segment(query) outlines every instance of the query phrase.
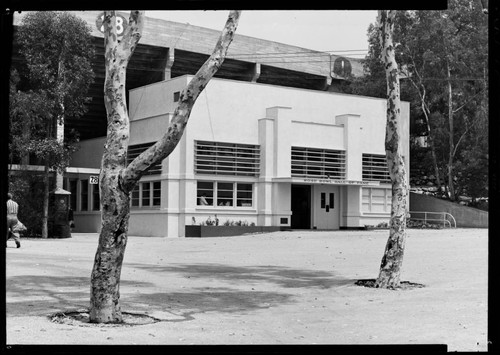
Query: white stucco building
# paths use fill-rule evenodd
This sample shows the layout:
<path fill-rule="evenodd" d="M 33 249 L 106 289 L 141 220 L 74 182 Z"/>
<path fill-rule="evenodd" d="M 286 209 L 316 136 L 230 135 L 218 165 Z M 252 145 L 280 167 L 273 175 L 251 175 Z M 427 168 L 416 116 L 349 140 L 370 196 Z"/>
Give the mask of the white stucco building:
<path fill-rule="evenodd" d="M 357 228 L 389 221 L 391 192 L 384 148 L 386 114 L 386 100 L 359 96 L 221 79 L 212 79 L 196 102 L 182 140 L 170 156 L 144 176 L 133 193 L 129 235 L 183 237 L 187 226 L 218 217 L 221 225 L 229 221 L 241 221 L 260 226 L 278 226 L 299 229 L 334 229 Z M 193 76 L 187 75 L 131 90 L 129 96 L 129 111 L 131 123 L 129 154 L 131 159 L 162 136 L 174 111 L 179 93 Z M 90 183 L 99 172 L 104 137 L 81 142 L 82 148 L 75 155 L 67 175 L 66 187 L 72 194 L 77 232 L 97 232 L 100 226 L 98 185 Z M 409 103 L 402 102 L 401 136 L 405 161 L 409 167 Z"/>

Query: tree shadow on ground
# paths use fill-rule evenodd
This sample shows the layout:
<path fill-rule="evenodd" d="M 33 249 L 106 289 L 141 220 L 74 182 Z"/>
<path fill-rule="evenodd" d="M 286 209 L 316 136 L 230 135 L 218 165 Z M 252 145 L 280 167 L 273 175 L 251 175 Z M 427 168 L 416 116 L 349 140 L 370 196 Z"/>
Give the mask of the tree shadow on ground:
<path fill-rule="evenodd" d="M 293 303 L 293 294 L 278 292 L 251 290 L 253 291 L 243 291 L 239 289 L 235 289 L 222 287 L 214 288 L 191 288 L 185 292 L 179 292 L 159 293 L 124 296 L 124 301 L 121 307 L 126 310 L 142 311 L 153 315 L 157 312 L 168 313 L 167 320 L 176 321 L 182 321 L 194 319 L 193 315 L 207 312 L 242 313 L 254 311 L 288 303 Z"/>
<path fill-rule="evenodd" d="M 90 277 L 58 276 L 22 275 L 23 276 L 9 277 L 6 281 L 6 289 L 7 295 L 6 300 L 7 312 L 8 316 L 46 315 L 51 312 L 58 311 L 68 307 L 73 308 L 88 307 L 90 298 Z M 146 282 L 128 281 L 121 280 L 121 287 L 136 286 L 150 286 L 151 284 Z"/>
<path fill-rule="evenodd" d="M 246 266 L 235 266 L 216 263 L 194 263 L 190 264 L 178 264 L 165 266 L 138 264 L 128 264 L 127 267 L 146 270 L 150 273 L 156 273 L 166 275 L 177 275 L 189 280 L 197 286 L 186 287 L 185 292 L 168 292 L 149 294 L 136 294 L 124 297 L 123 307 L 146 312 L 166 312 L 172 314 L 171 321 L 180 321 L 193 319 L 194 314 L 210 312 L 239 313 L 250 312 L 296 302 L 297 292 L 292 290 L 296 288 L 302 289 L 307 288 L 326 289 L 348 285 L 353 285 L 355 280 L 347 279 L 326 271 L 316 270 L 307 270 L 268 265 Z M 199 285 L 210 286 L 212 281 L 223 281 L 225 286 L 203 287 Z"/>
<path fill-rule="evenodd" d="M 126 267 L 146 270 L 150 273 L 157 274 L 156 280 L 165 280 L 165 284 L 123 279 L 120 284 L 122 310 L 147 313 L 158 312 L 172 315 L 163 318 L 169 321 L 180 321 L 193 319 L 194 314 L 212 312 L 245 313 L 296 302 L 297 293 L 293 288 L 307 288 L 326 289 L 353 284 L 355 280 L 346 279 L 331 272 L 314 270 L 305 270 L 275 266 L 234 266 L 209 263 L 157 266 L 141 264 L 127 264 Z M 24 275 L 7 279 L 7 312 L 9 316 L 46 315 L 66 309 L 88 308 L 90 296 L 90 281 L 89 277 L 55 276 Z M 178 288 L 173 292 L 165 292 L 147 293 L 152 289 L 168 287 L 166 279 L 161 278 L 161 274 L 171 277 L 190 278 L 193 282 L 193 286 L 188 286 L 184 292 Z M 224 286 L 203 287 L 212 281 L 224 281 Z"/>
<path fill-rule="evenodd" d="M 278 266 L 231 266 L 222 264 L 206 263 L 198 264 L 179 264 L 168 266 L 155 266 L 140 264 L 128 265 L 130 266 L 145 269 L 151 272 L 167 273 L 175 273 L 182 274 L 189 278 L 220 280 L 241 285 L 253 283 L 260 283 L 264 282 L 274 284 L 280 287 L 287 288 L 311 288 L 313 287 L 323 289 L 353 284 L 355 280 L 347 279 L 326 271 L 296 269 Z"/>

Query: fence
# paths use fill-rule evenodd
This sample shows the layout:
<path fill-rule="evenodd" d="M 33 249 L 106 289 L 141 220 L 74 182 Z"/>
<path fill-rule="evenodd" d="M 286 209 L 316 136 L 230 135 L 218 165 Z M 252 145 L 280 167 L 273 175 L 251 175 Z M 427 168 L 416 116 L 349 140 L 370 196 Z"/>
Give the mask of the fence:
<path fill-rule="evenodd" d="M 443 227 L 456 228 L 456 222 L 454 217 L 450 213 L 444 212 L 439 212 L 417 211 L 410 211 L 410 219 L 415 220 L 424 221 L 424 223 L 438 223 L 438 224 L 442 223 Z"/>

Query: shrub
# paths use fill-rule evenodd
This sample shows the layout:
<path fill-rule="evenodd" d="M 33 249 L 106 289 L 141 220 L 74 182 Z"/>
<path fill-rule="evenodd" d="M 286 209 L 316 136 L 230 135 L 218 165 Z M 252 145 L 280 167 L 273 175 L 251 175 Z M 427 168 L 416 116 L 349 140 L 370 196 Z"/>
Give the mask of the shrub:
<path fill-rule="evenodd" d="M 23 235 L 27 237 L 41 237 L 43 209 L 43 193 L 44 189 L 42 180 L 43 176 L 31 172 L 21 171 L 10 176 L 9 183 L 9 192 L 13 193 L 13 198 L 19 205 L 18 219 L 27 227 L 27 231 Z M 51 186 L 50 185 L 49 191 L 55 187 Z"/>

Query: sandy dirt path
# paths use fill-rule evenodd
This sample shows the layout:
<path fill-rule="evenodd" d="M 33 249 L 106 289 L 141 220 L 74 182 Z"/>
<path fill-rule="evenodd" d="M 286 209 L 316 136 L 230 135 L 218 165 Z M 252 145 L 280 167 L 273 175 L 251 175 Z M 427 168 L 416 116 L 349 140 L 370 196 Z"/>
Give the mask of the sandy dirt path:
<path fill-rule="evenodd" d="M 57 324 L 47 318 L 57 312 L 88 308 L 90 283 L 89 279 L 97 243 L 97 234 L 75 234 L 71 239 L 53 240 L 23 240 L 22 248 L 16 250 L 12 241 L 7 249 L 7 344 L 447 344 L 449 351 L 487 351 L 487 313 L 488 231 L 484 229 L 420 230 L 410 229 L 407 241 L 402 280 L 425 284 L 424 288 L 397 291 L 374 289 L 354 285 L 355 280 L 376 278 L 388 235 L 388 230 L 319 232 L 304 231 L 282 232 L 234 237 L 173 239 L 129 237 L 122 273 L 121 302 L 123 311 L 148 314 L 162 320 L 158 323 L 134 326 L 108 326 L 84 324 Z"/>

